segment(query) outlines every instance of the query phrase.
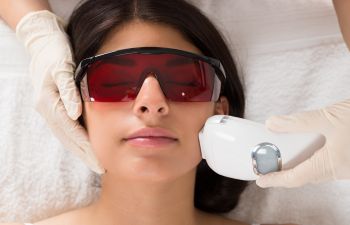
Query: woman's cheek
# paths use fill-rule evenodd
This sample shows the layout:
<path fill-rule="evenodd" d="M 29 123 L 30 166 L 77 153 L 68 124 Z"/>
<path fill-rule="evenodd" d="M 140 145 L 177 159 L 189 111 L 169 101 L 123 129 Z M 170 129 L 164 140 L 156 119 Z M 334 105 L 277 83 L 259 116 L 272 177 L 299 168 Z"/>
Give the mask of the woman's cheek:
<path fill-rule="evenodd" d="M 107 154 L 107 150 L 110 149 L 110 138 L 108 137 L 108 133 L 104 132 L 102 132 L 103 130 L 101 126 L 102 125 L 96 125 L 90 124 L 89 131 L 89 139 L 92 149 L 100 162 L 103 164 L 104 158 L 106 158 L 105 154 Z"/>
<path fill-rule="evenodd" d="M 113 119 L 114 116 L 105 110 L 101 110 L 101 107 L 106 106 L 102 104 L 90 103 L 86 109 L 85 118 L 88 135 L 89 139 L 92 149 L 95 153 L 95 154 L 101 164 L 105 166 L 105 162 L 107 158 L 108 160 L 108 155 L 112 149 L 115 149 L 116 137 L 113 137 L 113 132 L 115 125 L 112 121 L 116 119 L 116 118 Z"/>

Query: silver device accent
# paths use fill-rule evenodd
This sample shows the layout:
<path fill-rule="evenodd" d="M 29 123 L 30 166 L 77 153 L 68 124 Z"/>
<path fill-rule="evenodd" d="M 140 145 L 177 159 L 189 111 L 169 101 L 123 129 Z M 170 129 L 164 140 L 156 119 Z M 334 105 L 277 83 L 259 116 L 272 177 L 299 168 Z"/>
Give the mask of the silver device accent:
<path fill-rule="evenodd" d="M 255 146 L 252 150 L 252 154 L 251 154 L 254 173 L 258 175 L 263 175 L 272 172 L 280 171 L 282 168 L 282 163 L 281 154 L 278 147 L 271 143 L 267 142 L 263 142 Z"/>

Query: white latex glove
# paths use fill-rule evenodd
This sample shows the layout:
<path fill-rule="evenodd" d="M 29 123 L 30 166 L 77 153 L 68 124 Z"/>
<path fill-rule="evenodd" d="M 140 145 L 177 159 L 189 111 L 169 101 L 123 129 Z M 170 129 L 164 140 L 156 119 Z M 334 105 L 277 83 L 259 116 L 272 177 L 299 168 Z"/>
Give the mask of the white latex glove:
<path fill-rule="evenodd" d="M 261 187 L 270 187 L 274 186 L 289 187 L 298 187 L 308 183 L 317 183 L 324 181 L 346 179 L 350 179 L 350 99 L 335 104 L 319 110 L 304 112 L 286 116 L 274 117 L 269 118 L 266 122 L 266 126 L 272 131 L 277 132 L 315 132 L 323 134 L 326 138 L 326 142 L 324 146 L 316 152 L 311 157 L 292 169 L 268 174 L 260 177 L 256 181 L 257 185 Z"/>
<path fill-rule="evenodd" d="M 101 175 L 104 171 L 99 164 L 91 148 L 86 130 L 78 123 L 77 118 L 82 114 L 82 104 L 79 92 L 75 85 L 73 76 L 75 67 L 72 57 L 72 52 L 67 34 L 65 33 L 63 20 L 59 18 L 49 11 L 45 10 L 28 13 L 20 20 L 16 28 L 16 35 L 24 44 L 31 56 L 31 60 L 29 72 L 34 88 L 34 98 L 35 108 L 46 120 L 50 128 L 67 149 L 71 150 L 76 154 L 94 171 Z"/>

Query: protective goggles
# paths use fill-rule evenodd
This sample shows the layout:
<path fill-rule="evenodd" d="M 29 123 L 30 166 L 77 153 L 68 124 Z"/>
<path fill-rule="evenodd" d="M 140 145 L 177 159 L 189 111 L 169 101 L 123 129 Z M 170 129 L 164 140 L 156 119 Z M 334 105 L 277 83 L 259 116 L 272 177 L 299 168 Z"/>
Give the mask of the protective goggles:
<path fill-rule="evenodd" d="M 168 100 L 180 102 L 198 102 L 217 101 L 220 95 L 221 85 L 225 81 L 226 76 L 220 62 L 216 59 L 191 53 L 184 51 L 175 49 L 152 47 L 144 47 L 140 48 L 133 48 L 120 50 L 84 59 L 79 65 L 76 71 L 74 79 L 76 84 L 80 91 L 83 101 L 94 102 L 122 102 L 131 101 L 135 99 L 145 79 L 151 75 L 157 79 L 162 90 Z"/>

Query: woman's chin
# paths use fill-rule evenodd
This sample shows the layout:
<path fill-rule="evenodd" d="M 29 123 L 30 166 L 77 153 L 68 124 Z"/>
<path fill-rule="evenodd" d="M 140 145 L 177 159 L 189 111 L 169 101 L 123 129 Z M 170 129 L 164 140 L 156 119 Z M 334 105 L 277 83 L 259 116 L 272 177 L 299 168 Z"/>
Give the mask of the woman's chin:
<path fill-rule="evenodd" d="M 184 168 L 180 163 L 177 167 L 171 166 L 172 163 L 162 161 L 160 162 L 154 159 L 153 160 L 147 159 L 140 159 L 136 162 L 132 162 L 126 163 L 126 167 L 120 167 L 108 170 L 107 168 L 107 173 L 110 174 L 117 179 L 128 180 L 133 182 L 158 183 L 165 183 L 172 182 L 196 170 L 196 165 L 191 166 L 191 168 Z"/>

